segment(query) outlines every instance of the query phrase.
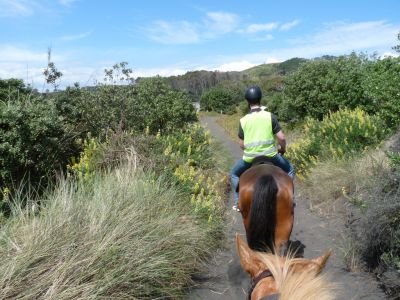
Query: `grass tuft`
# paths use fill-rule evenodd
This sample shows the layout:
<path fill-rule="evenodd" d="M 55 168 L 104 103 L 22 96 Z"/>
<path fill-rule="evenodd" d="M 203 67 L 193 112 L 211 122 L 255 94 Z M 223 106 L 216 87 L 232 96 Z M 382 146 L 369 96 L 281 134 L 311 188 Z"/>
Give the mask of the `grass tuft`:
<path fill-rule="evenodd" d="M 121 167 L 102 175 L 95 175 L 89 182 L 79 183 L 73 180 L 62 180 L 55 190 L 40 199 L 41 206 L 40 211 L 34 210 L 29 205 L 24 209 L 13 207 L 14 216 L 6 221 L 0 231 L 0 298 L 37 299 L 84 299 L 137 298 L 146 299 L 182 297 L 185 287 L 192 281 L 190 276 L 213 249 L 215 241 L 211 236 L 213 232 L 204 221 L 197 219 L 191 208 L 190 201 L 183 196 L 179 190 L 166 183 L 167 179 L 153 177 Z"/>

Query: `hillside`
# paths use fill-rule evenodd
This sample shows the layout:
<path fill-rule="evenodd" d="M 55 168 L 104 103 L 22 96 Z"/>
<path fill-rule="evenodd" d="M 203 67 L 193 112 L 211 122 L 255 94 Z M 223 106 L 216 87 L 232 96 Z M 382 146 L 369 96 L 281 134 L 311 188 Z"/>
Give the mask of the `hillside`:
<path fill-rule="evenodd" d="M 203 70 L 199 71 L 191 71 L 183 75 L 166 77 L 167 82 L 176 90 L 184 90 L 188 92 L 194 102 L 199 100 L 203 92 L 213 87 L 219 83 L 225 81 L 242 81 L 249 84 L 253 82 L 267 81 L 275 78 L 283 76 L 295 71 L 303 61 L 307 60 L 303 58 L 293 58 L 280 63 L 263 64 L 238 72 L 230 72 L 208 71 Z"/>
<path fill-rule="evenodd" d="M 285 75 L 292 72 L 296 71 L 300 64 L 308 60 L 302 58 L 293 58 L 280 63 L 262 64 L 242 71 L 242 73 L 250 77 L 251 79 L 256 80 L 261 78 L 274 76 L 279 75 Z"/>

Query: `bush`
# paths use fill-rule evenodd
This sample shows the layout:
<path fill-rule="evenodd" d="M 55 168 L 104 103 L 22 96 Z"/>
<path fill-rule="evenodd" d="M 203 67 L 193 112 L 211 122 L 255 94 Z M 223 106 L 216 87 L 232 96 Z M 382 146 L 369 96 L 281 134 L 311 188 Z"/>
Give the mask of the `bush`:
<path fill-rule="evenodd" d="M 32 89 L 28 86 L 27 88 L 25 85 L 23 81 L 24 80 L 11 78 L 12 79 L 1 80 L 0 78 L 0 101 L 4 101 L 16 99 L 20 96 L 23 96 L 28 94 L 32 92 Z"/>
<path fill-rule="evenodd" d="M 206 111 L 213 111 L 225 113 L 225 112 L 233 110 L 236 104 L 237 104 L 236 100 L 237 96 L 235 97 L 234 93 L 228 89 L 226 89 L 220 86 L 215 87 L 203 93 L 200 100 L 201 110 Z"/>
<path fill-rule="evenodd" d="M 132 128 L 141 131 L 148 127 L 151 132 L 156 133 L 158 130 L 171 131 L 184 127 L 189 122 L 196 121 L 196 116 L 194 108 L 187 94 L 174 90 L 166 84 L 164 80 L 158 77 L 141 80 L 137 88 L 137 101 L 135 106 L 130 108 L 131 114 L 126 117 L 128 128 Z"/>
<path fill-rule="evenodd" d="M 368 102 L 363 106 L 366 111 L 372 114 L 376 114 L 382 118 L 388 128 L 395 129 L 400 125 L 400 86 L 399 84 L 400 80 L 400 58 L 386 58 L 369 64 L 365 70 L 365 73 L 363 83 L 363 88 L 365 95 L 368 99 Z"/>
<path fill-rule="evenodd" d="M 298 70 L 294 73 L 288 76 L 285 82 L 284 93 L 284 100 L 292 114 L 285 116 L 292 118 L 294 122 L 308 116 L 321 120 L 324 116 L 330 112 L 334 112 L 341 108 L 349 108 L 353 109 L 360 105 L 365 105 L 367 102 L 362 86 L 364 66 L 366 62 L 365 58 L 354 54 L 347 56 L 342 56 L 333 60 L 319 60 L 311 61 L 301 64 Z"/>
<path fill-rule="evenodd" d="M 370 146 L 378 144 L 386 133 L 380 119 L 374 116 L 370 116 L 360 109 L 351 110 L 343 109 L 331 114 L 327 116 L 321 121 L 309 118 L 304 126 L 305 138 L 296 143 L 292 144 L 289 149 L 287 155 L 297 168 L 297 173 L 301 175 L 305 175 L 310 167 L 316 164 L 318 159 L 331 159 L 336 160 L 362 152 Z"/>
<path fill-rule="evenodd" d="M 149 172 L 153 172 L 158 176 L 169 176 L 171 185 L 176 185 L 185 190 L 191 200 L 195 211 L 212 224 L 217 224 L 222 221 L 221 216 L 222 190 L 226 180 L 226 176 L 216 172 L 210 148 L 210 136 L 198 125 L 193 125 L 169 135 L 159 134 L 155 136 L 147 135 L 132 135 L 128 133 L 113 134 L 108 136 L 105 142 L 100 142 L 93 138 L 90 138 L 84 142 L 84 150 L 81 154 L 79 159 L 74 161 L 68 168 L 70 172 L 81 180 L 85 181 L 89 180 L 101 170 L 106 170 L 114 165 L 121 163 L 132 165 L 132 160 L 126 161 L 134 153 L 136 162 L 134 164 Z M 220 180 L 211 180 L 211 177 L 220 177 Z"/>
<path fill-rule="evenodd" d="M 26 176 L 34 184 L 41 182 L 45 184 L 48 179 L 54 176 L 55 172 L 60 171 L 66 164 L 71 156 L 77 153 L 78 145 L 76 145 L 73 135 L 66 131 L 62 117 L 58 115 L 54 105 L 55 104 L 40 97 L 21 96 L 17 99 L 0 102 L 0 184 L 2 189 L 6 188 L 13 189 Z"/>
<path fill-rule="evenodd" d="M 379 59 L 373 58 L 369 60 L 363 55 L 353 54 L 329 60 L 316 60 L 303 63 L 297 71 L 286 78 L 283 93 L 279 98 L 275 98 L 276 102 L 274 109 L 282 120 L 296 122 L 308 116 L 321 120 L 327 114 L 342 108 L 352 109 L 359 107 L 368 113 L 379 115 L 389 129 L 395 129 L 400 123 L 400 108 L 398 104 L 400 95 L 399 77 L 400 71 L 400 58 L 392 58 Z"/>
<path fill-rule="evenodd" d="M 93 136 L 98 136 L 104 134 L 108 131 L 131 130 L 138 132 L 142 132 L 145 128 L 149 128 L 150 132 L 155 133 L 159 130 L 170 131 L 181 128 L 188 123 L 196 120 L 196 116 L 194 108 L 190 101 L 189 97 L 184 93 L 172 90 L 160 77 L 143 79 L 136 85 L 100 85 L 92 90 L 81 89 L 77 86 L 67 89 L 64 93 L 60 93 L 55 99 L 59 114 L 64 115 L 70 128 L 80 136 L 84 138 L 89 131 Z"/>
<path fill-rule="evenodd" d="M 131 110 L 135 109 L 134 90 L 133 86 L 122 86 L 100 85 L 91 90 L 84 89 L 77 86 L 67 88 L 65 92 L 59 92 L 55 95 L 49 94 L 49 101 L 54 101 L 58 111 L 58 114 L 64 116 L 66 127 L 78 137 L 83 138 L 90 132 L 94 136 L 98 136 L 105 133 L 110 130 L 117 131 L 120 127 L 124 127 L 124 121 L 131 116 Z"/>

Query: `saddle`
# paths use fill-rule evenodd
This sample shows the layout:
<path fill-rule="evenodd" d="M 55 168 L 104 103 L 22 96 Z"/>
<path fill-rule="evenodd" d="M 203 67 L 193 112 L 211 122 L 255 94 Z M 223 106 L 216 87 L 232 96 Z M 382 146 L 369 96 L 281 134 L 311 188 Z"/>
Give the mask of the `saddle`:
<path fill-rule="evenodd" d="M 270 159 L 269 157 L 265 156 L 260 156 L 256 157 L 252 162 L 252 166 L 251 164 L 252 167 L 258 165 L 263 164 L 267 164 L 274 165 Z"/>

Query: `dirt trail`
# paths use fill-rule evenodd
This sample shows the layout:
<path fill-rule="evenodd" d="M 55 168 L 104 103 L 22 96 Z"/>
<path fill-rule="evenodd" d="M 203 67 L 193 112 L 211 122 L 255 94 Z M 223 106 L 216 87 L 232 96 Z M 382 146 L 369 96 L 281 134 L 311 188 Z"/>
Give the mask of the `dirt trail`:
<path fill-rule="evenodd" d="M 333 253 L 327 265 L 326 270 L 330 274 L 334 282 L 338 283 L 337 299 L 386 299 L 385 294 L 380 290 L 376 281 L 370 274 L 346 272 L 340 249 L 342 244 L 344 228 L 343 221 L 336 217 L 323 218 L 313 213 L 309 210 L 307 202 L 296 195 L 295 222 L 291 240 L 300 242 L 305 246 L 304 257 L 309 258 L 319 256 L 327 249 L 332 249 Z M 222 250 L 215 255 L 208 267 L 208 274 L 198 280 L 198 286 L 188 295 L 188 299 L 246 299 L 249 282 L 248 275 L 242 271 L 235 249 L 234 238 L 236 231 L 244 235 L 244 230 L 240 214 L 229 209 L 227 232 L 228 242 L 227 249 Z M 236 142 L 231 140 L 223 130 L 216 122 L 216 117 L 204 117 L 201 121 L 210 131 L 213 136 L 227 147 L 235 160 L 241 157 L 242 151 Z M 232 196 L 227 206 L 232 207 Z"/>

